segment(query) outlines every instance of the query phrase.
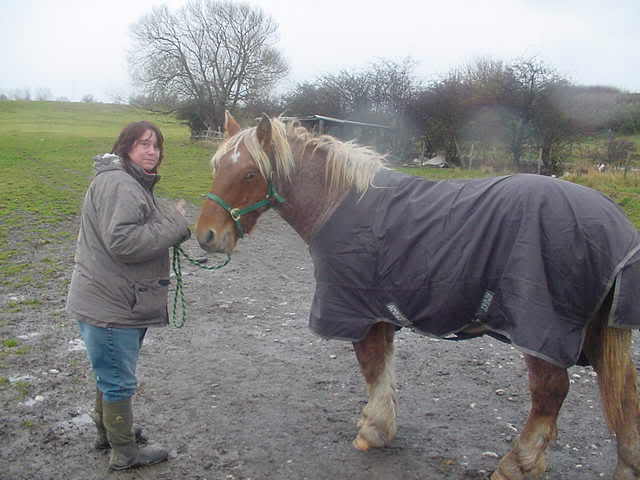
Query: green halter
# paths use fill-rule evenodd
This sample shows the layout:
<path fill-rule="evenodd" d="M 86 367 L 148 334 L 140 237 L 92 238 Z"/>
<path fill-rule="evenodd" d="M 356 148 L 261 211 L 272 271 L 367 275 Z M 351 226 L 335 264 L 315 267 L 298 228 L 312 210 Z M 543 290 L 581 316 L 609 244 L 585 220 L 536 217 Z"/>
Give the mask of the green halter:
<path fill-rule="evenodd" d="M 222 198 L 212 193 L 207 193 L 206 197 L 218 204 L 227 211 L 235 223 L 238 236 L 240 238 L 244 237 L 244 230 L 240 221 L 241 216 L 256 210 L 262 207 L 269 207 L 273 206 L 273 200 L 279 203 L 284 203 L 285 199 L 277 192 L 270 180 L 265 198 L 265 199 L 247 207 L 241 209 L 232 207 L 225 202 Z"/>

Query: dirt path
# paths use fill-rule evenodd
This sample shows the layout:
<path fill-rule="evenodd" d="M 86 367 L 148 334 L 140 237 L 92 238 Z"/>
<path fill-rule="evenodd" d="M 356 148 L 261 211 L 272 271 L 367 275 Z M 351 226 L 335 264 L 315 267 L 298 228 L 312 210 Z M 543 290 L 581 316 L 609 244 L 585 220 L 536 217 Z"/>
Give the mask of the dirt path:
<path fill-rule="evenodd" d="M 362 454 L 350 445 L 356 431 L 355 422 L 367 396 L 350 343 L 320 340 L 307 329 L 307 316 L 313 288 L 313 271 L 305 245 L 275 214 L 267 213 L 250 239 L 242 241 L 229 266 L 212 273 L 184 265 L 189 318 L 184 329 L 154 329 L 148 333 L 139 366 L 140 389 L 135 401 L 135 412 L 152 440 L 171 447 L 170 462 L 128 473 L 107 474 L 108 456 L 91 450 L 94 432 L 88 417 L 93 398 L 88 366 L 75 324 L 62 313 L 64 302 L 63 280 L 46 291 L 16 292 L 0 291 L 0 306 L 9 305 L 18 295 L 39 296 L 44 305 L 17 312 L 2 311 L 1 338 L 18 338 L 26 351 L 19 354 L 6 347 L 0 359 L 0 376 L 5 379 L 0 386 L 0 480 L 44 479 L 78 480 L 112 478 L 127 479 L 288 479 L 486 479 L 497 463 L 497 456 L 505 454 L 526 417 L 528 406 L 526 374 L 519 352 L 490 338 L 455 343 L 425 338 L 409 331 L 400 331 L 396 343 L 396 363 L 399 398 L 398 436 L 391 447 Z M 550 467 L 543 479 L 584 479 L 609 478 L 614 466 L 615 447 L 601 417 L 595 379 L 590 368 L 570 369 L 573 386 L 560 417 L 558 442 L 549 452 Z M 73 244 L 58 247 L 71 268 Z M 190 254 L 202 255 L 193 239 L 185 245 Z"/>

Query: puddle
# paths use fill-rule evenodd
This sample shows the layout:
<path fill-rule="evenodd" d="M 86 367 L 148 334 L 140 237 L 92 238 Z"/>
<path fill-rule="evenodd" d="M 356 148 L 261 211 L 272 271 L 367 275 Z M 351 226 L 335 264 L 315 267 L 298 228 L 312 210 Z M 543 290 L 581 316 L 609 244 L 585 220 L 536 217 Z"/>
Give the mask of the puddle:
<path fill-rule="evenodd" d="M 41 395 L 37 395 L 36 397 L 28 399 L 23 402 L 20 404 L 27 407 L 31 407 L 45 400 L 45 397 Z"/>
<path fill-rule="evenodd" d="M 17 336 L 18 339 L 23 340 L 27 340 L 34 337 L 41 335 L 40 332 L 30 332 L 32 333 Z"/>
<path fill-rule="evenodd" d="M 65 422 L 73 425 L 80 426 L 88 425 L 93 424 L 93 420 L 91 416 L 87 413 L 85 413 L 72 418 L 72 419 L 67 422 Z"/>
<path fill-rule="evenodd" d="M 68 342 L 70 346 L 69 346 L 68 350 L 69 352 L 78 351 L 86 351 L 86 347 L 82 339 L 78 338 L 79 339 L 73 339 Z"/>

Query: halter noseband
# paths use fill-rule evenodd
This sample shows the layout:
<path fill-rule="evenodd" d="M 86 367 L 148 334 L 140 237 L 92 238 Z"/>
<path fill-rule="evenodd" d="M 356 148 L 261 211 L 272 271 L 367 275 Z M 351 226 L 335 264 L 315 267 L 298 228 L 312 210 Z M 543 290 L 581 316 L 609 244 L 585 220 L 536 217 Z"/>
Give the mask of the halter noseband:
<path fill-rule="evenodd" d="M 244 236 L 244 230 L 240 221 L 241 216 L 256 210 L 262 207 L 273 207 L 273 199 L 278 203 L 284 203 L 285 199 L 275 190 L 271 181 L 269 181 L 266 195 L 264 199 L 249 206 L 241 209 L 232 207 L 225 202 L 222 198 L 212 193 L 207 193 L 206 197 L 221 206 L 224 210 L 228 212 L 235 224 L 239 239 Z"/>

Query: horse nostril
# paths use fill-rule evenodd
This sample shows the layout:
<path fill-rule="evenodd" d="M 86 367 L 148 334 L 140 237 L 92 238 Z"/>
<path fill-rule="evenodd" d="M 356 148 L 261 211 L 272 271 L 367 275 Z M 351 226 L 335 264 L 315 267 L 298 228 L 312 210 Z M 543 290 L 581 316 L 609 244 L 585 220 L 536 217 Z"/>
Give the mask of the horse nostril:
<path fill-rule="evenodd" d="M 215 236 L 213 231 L 212 230 L 208 230 L 205 239 L 205 243 L 208 244 L 212 242 Z"/>

